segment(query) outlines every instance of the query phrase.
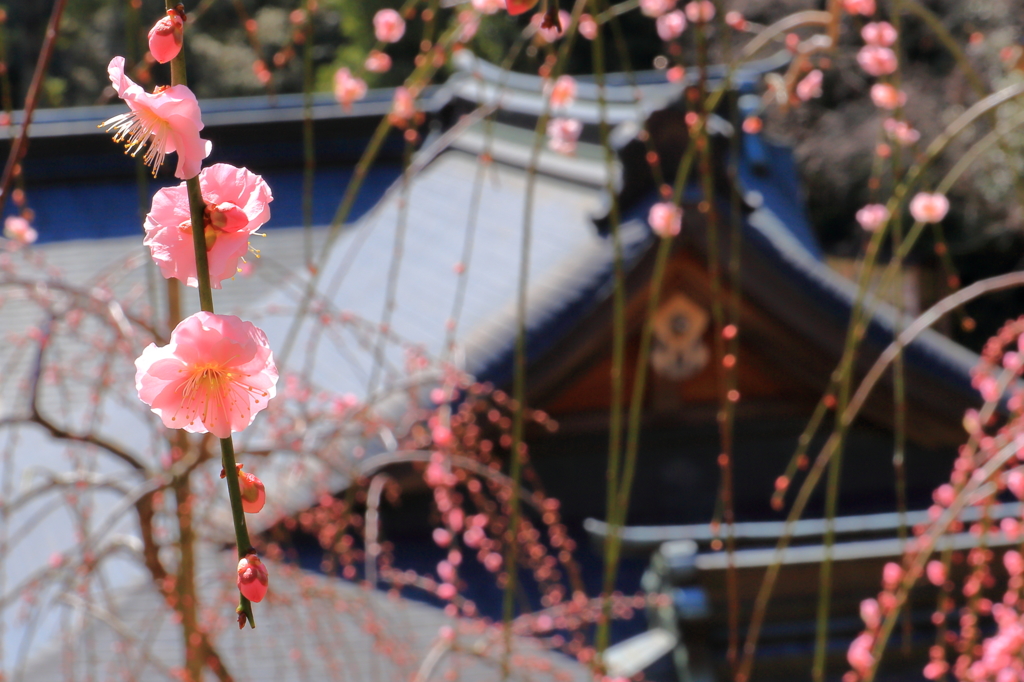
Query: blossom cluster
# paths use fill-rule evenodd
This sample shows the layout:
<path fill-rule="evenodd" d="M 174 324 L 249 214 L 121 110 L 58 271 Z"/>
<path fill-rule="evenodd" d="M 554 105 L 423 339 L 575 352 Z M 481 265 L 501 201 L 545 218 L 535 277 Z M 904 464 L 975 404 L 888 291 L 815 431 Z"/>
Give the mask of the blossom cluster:
<path fill-rule="evenodd" d="M 150 94 L 126 75 L 124 58 L 113 57 L 108 68 L 111 84 L 131 110 L 102 123 L 132 155 L 144 150 L 144 160 L 156 175 L 167 154 L 177 153 L 175 176 L 184 181 L 180 185 L 157 190 L 145 220 L 145 243 L 165 279 L 177 279 L 192 287 L 221 288 L 223 280 L 233 278 L 250 247 L 248 238 L 269 220 L 272 193 L 265 180 L 247 169 L 219 163 L 202 170 L 202 163 L 211 151 L 211 143 L 199 137 L 203 126 L 199 104 L 191 90 L 183 83 L 160 87 Z M 136 387 L 140 400 L 148 405 L 166 427 L 197 433 L 208 433 L 224 441 L 249 426 L 275 395 L 278 375 L 267 335 L 256 326 L 235 316 L 214 314 L 211 307 L 179 321 L 165 346 L 150 344 L 136 360 Z M 179 58 L 185 16 L 180 6 L 158 21 L 149 34 L 151 55 L 161 64 Z M 252 601 L 262 601 L 268 589 L 267 568 L 251 550 L 238 562 L 237 582 L 240 593 Z M 238 465 L 236 471 L 225 473 L 237 476 L 243 512 L 256 513 L 263 508 L 266 498 L 264 483 Z M 400 26 L 389 16 L 391 23 L 381 22 L 377 31 L 400 37 Z M 197 244 L 205 246 L 205 258 L 198 258 Z M 196 188 L 203 204 L 197 206 Z"/>

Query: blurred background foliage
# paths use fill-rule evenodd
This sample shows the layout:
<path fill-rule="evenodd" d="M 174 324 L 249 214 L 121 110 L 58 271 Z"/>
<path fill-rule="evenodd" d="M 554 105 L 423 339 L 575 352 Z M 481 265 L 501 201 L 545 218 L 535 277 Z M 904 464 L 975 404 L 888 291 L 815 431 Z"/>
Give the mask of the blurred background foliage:
<path fill-rule="evenodd" d="M 802 171 L 809 215 L 828 254 L 851 259 L 861 252 L 865 238 L 853 219 L 857 208 L 888 194 L 893 178 L 884 176 L 880 187 L 868 186 L 875 146 L 880 142 L 880 114 L 867 95 L 872 82 L 856 64 L 859 18 L 843 21 L 842 46 L 833 59 L 815 64 L 825 72 L 823 97 L 796 107 L 772 106 L 764 117 L 769 138 L 793 146 Z M 907 94 L 906 118 L 921 131 L 920 149 L 982 95 L 932 27 L 907 8 L 917 4 L 930 11 L 961 50 L 988 93 L 1024 76 L 1021 43 L 1024 0 L 900 0 L 905 10 L 900 22 L 903 87 Z M 189 15 L 187 46 L 190 82 L 200 98 L 302 92 L 303 56 L 306 0 L 199 0 L 185 4 Z M 69 0 L 59 42 L 45 85 L 44 106 L 74 106 L 109 102 L 115 97 L 104 72 L 111 56 L 121 54 L 136 64 L 135 78 L 148 87 L 169 81 L 168 67 L 143 61 L 146 31 L 163 12 L 163 0 Z M 943 225 L 962 283 L 1024 267 L 1024 182 L 1024 133 L 1016 130 L 972 168 L 951 191 L 952 212 Z M 311 25 L 315 89 L 329 92 L 334 71 L 344 65 L 363 76 L 371 87 L 395 86 L 411 71 L 425 29 L 420 17 L 411 17 L 403 40 L 386 48 L 395 66 L 386 74 L 362 73 L 362 60 L 375 43 L 371 17 L 382 7 L 401 7 L 395 0 L 319 0 Z M 608 41 L 608 70 L 643 70 L 670 65 L 666 57 L 685 65 L 693 65 L 693 31 L 686 31 L 677 45 L 667 47 L 657 38 L 653 21 L 634 10 L 619 16 L 621 30 Z M 52 5 L 52 0 L 7 0 L 3 39 L 15 107 L 24 100 Z M 952 336 L 976 349 L 1006 317 L 1024 312 L 1024 294 L 1008 292 L 979 301 Z M 529 17 L 512 18 L 501 12 L 484 18 L 469 47 L 489 61 L 501 64 L 528 24 Z M 800 9 L 823 9 L 827 0 L 730 0 L 725 8 L 739 10 L 752 22 L 766 24 Z M 993 123 L 987 120 L 951 145 L 928 174 L 926 183 L 934 184 Z M 535 74 L 553 48 L 533 37 L 522 46 L 512 68 Z M 567 63 L 569 73 L 586 74 L 591 70 L 591 44 L 579 38 Z M 937 270 L 933 244 L 926 240 L 913 256 L 921 265 Z M 469 3 L 446 8 L 449 2 L 433 2 L 443 26 Z M 1024 116 L 1021 106 L 1010 105 L 1000 110 L 1001 120 L 1008 121 Z M 880 16 L 887 16 L 895 2 L 880 2 Z M 712 37 L 713 46 L 726 44 Z"/>

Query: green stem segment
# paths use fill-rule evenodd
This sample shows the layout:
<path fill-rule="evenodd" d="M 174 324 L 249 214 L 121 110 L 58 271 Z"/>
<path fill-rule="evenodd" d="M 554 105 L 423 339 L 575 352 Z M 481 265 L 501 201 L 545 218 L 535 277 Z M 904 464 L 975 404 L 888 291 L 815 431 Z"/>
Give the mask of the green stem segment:
<path fill-rule="evenodd" d="M 214 313 L 212 289 L 210 280 L 204 218 L 206 206 L 203 199 L 198 175 L 186 180 L 190 210 L 200 303 L 202 311 Z M 242 504 L 241 494 L 236 469 L 233 441 L 230 437 L 221 439 L 222 464 L 225 471 L 239 560 L 251 551 L 251 546 Z M 184 55 L 183 49 L 171 62 L 172 85 L 187 85 Z M 249 624 L 251 628 L 256 628 L 250 600 L 240 593 L 237 611 Z M 172 0 L 166 0 L 167 10 L 172 8 Z"/>

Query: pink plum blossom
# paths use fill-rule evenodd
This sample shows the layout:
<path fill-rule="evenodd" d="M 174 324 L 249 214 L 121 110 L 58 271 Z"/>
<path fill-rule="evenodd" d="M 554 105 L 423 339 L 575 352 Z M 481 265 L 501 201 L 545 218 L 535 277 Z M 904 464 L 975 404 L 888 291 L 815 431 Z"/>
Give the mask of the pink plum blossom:
<path fill-rule="evenodd" d="M 877 231 L 882 224 L 889 218 L 889 211 L 883 204 L 868 204 L 856 212 L 856 220 L 864 230 L 871 232 Z"/>
<path fill-rule="evenodd" d="M 366 83 L 361 79 L 352 75 L 350 71 L 347 67 L 342 67 L 335 72 L 334 79 L 334 94 L 335 98 L 347 111 L 351 106 L 352 102 L 360 100 L 366 95 L 367 89 Z M 388 58 L 388 63 L 390 66 L 390 58 Z M 368 61 L 373 55 L 368 56 Z"/>
<path fill-rule="evenodd" d="M 505 4 L 504 0 L 472 0 L 472 6 L 474 9 L 482 14 L 490 15 L 495 13 L 499 10 L 505 8 Z"/>
<path fill-rule="evenodd" d="M 874 637 L 868 633 L 861 633 L 851 644 L 848 650 L 847 659 L 852 668 L 862 675 L 868 672 L 874 663 L 874 657 L 872 653 L 872 649 L 874 644 Z"/>
<path fill-rule="evenodd" d="M 805 76 L 796 86 L 796 95 L 802 101 L 807 101 L 813 98 L 819 98 L 822 94 L 823 73 L 818 69 L 814 69 Z"/>
<path fill-rule="evenodd" d="M 395 89 L 392 105 L 392 111 L 390 115 L 394 124 L 401 127 L 409 126 L 416 114 L 415 100 L 411 92 L 406 88 L 401 86 Z"/>
<path fill-rule="evenodd" d="M 902 579 L 904 574 L 903 568 L 898 563 L 892 562 L 887 562 L 883 568 L 882 584 L 885 589 L 890 591 L 894 590 Z"/>
<path fill-rule="evenodd" d="M 895 54 L 891 48 L 875 45 L 867 45 L 858 52 L 857 60 L 862 69 L 869 74 L 876 77 L 892 74 L 897 68 L 897 59 Z"/>
<path fill-rule="evenodd" d="M 242 595 L 253 602 L 261 602 L 268 590 L 269 575 L 266 567 L 255 554 L 251 552 L 238 562 L 237 573 L 237 586 Z"/>
<path fill-rule="evenodd" d="M 904 92 L 887 83 L 876 83 L 871 88 L 870 93 L 873 104 L 881 109 L 893 110 L 905 104 L 907 98 Z"/>
<path fill-rule="evenodd" d="M 640 10 L 646 16 L 654 18 L 659 17 L 672 10 L 675 6 L 677 0 L 640 0 Z"/>
<path fill-rule="evenodd" d="M 364 68 L 371 73 L 383 73 L 389 71 L 392 65 L 392 58 L 387 54 L 378 50 L 371 50 L 364 63 Z M 363 95 L 365 95 L 366 87 L 363 82 Z M 336 88 L 336 97 L 338 92 Z"/>
<path fill-rule="evenodd" d="M 465 10 L 459 13 L 458 18 L 460 29 L 458 36 L 459 41 L 465 43 L 470 41 L 476 34 L 479 28 L 480 23 L 479 14 L 469 10 Z"/>
<path fill-rule="evenodd" d="M 927 223 L 937 223 L 941 221 L 949 211 L 949 202 L 945 195 L 938 193 L 919 192 L 911 201 L 909 207 L 911 214 L 915 220 Z"/>
<path fill-rule="evenodd" d="M 547 124 L 548 148 L 560 154 L 570 155 L 575 152 L 579 136 L 582 131 L 582 124 L 579 120 L 570 118 L 551 118 Z"/>
<path fill-rule="evenodd" d="M 687 4 L 684 8 L 687 19 L 693 23 L 706 23 L 711 21 L 715 15 L 715 8 L 714 3 L 709 0 L 696 0 Z"/>
<path fill-rule="evenodd" d="M 167 63 L 176 57 L 181 50 L 183 37 L 183 16 L 175 10 L 167 10 L 167 15 L 156 22 L 148 34 L 149 48 L 150 52 L 159 63 Z"/>
<path fill-rule="evenodd" d="M 399 41 L 403 36 L 405 32 L 405 21 L 398 12 L 393 9 L 388 8 L 377 11 L 373 19 L 374 29 L 377 40 L 388 43 L 394 43 Z"/>
<path fill-rule="evenodd" d="M 249 239 L 270 217 L 269 203 L 273 200 L 270 188 L 261 177 L 249 171 L 226 164 L 216 164 L 204 170 L 198 177 L 206 205 L 204 231 L 212 288 L 221 288 L 221 282 L 234 276 L 237 271 L 239 261 L 249 250 Z M 150 213 L 145 217 L 145 242 L 165 278 L 176 278 L 193 287 L 198 286 L 190 209 L 186 185 L 161 189 L 155 195 Z"/>
<path fill-rule="evenodd" d="M 876 11 L 876 4 L 875 0 L 843 0 L 844 9 L 851 14 L 860 14 L 864 16 L 872 16 Z"/>
<path fill-rule="evenodd" d="M 861 35 L 866 44 L 871 45 L 876 45 L 884 47 L 890 47 L 895 43 L 897 36 L 896 30 L 890 23 L 882 21 L 883 22 L 872 22 L 865 25 L 861 30 Z"/>
<path fill-rule="evenodd" d="M 883 126 L 889 136 L 904 146 L 908 146 L 916 143 L 920 138 L 920 132 L 915 129 L 906 122 L 890 118 L 883 122 Z"/>
<path fill-rule="evenodd" d="M 595 19 L 590 14 L 582 14 L 578 23 L 578 30 L 581 36 L 588 40 L 593 40 L 596 38 L 598 31 L 598 25 Z"/>
<path fill-rule="evenodd" d="M 275 395 L 278 374 L 266 335 L 254 325 L 239 318 L 200 311 L 182 320 L 173 331 L 168 345 L 161 347 L 151 343 L 136 360 L 136 386 L 141 401 L 150 406 L 168 428 L 180 428 L 193 433 L 210 433 L 222 439 L 247 427 Z"/>
<path fill-rule="evenodd" d="M 20 244 L 30 244 L 35 242 L 38 238 L 38 234 L 36 230 L 32 228 L 28 220 L 20 216 L 10 216 L 5 219 L 4 224 L 3 233 L 6 238 Z"/>
<path fill-rule="evenodd" d="M 747 27 L 747 22 L 743 14 L 738 11 L 728 11 L 725 16 L 725 23 L 736 31 L 745 31 Z"/>
<path fill-rule="evenodd" d="M 679 10 L 675 10 L 658 17 L 656 21 L 656 26 L 659 37 L 664 41 L 668 42 L 677 38 L 682 34 L 686 27 L 687 23 L 683 12 Z"/>
<path fill-rule="evenodd" d="M 550 89 L 549 97 L 552 108 L 557 109 L 562 109 L 571 106 L 575 100 L 577 93 L 577 85 L 576 81 L 572 76 L 564 75 L 558 78 Z"/>
<path fill-rule="evenodd" d="M 683 211 L 681 207 L 669 202 L 660 202 L 654 204 L 649 211 L 648 220 L 653 232 L 662 238 L 673 237 L 679 234 L 681 230 Z"/>
<path fill-rule="evenodd" d="M 875 630 L 881 625 L 881 609 L 876 599 L 869 598 L 861 601 L 859 610 L 861 618 L 868 630 Z"/>
<path fill-rule="evenodd" d="M 178 153 L 178 159 L 175 176 L 183 180 L 195 177 L 199 172 L 203 161 L 211 152 L 211 144 L 198 136 L 203 127 L 199 106 L 194 94 L 184 84 L 159 89 L 150 95 L 124 74 L 124 57 L 114 57 L 108 65 L 108 75 L 119 97 L 125 101 L 131 111 L 114 117 L 99 125 L 114 133 L 114 141 L 125 143 L 127 153 L 135 156 L 140 150 L 145 149 L 144 162 L 152 167 L 154 176 L 168 153 Z"/>

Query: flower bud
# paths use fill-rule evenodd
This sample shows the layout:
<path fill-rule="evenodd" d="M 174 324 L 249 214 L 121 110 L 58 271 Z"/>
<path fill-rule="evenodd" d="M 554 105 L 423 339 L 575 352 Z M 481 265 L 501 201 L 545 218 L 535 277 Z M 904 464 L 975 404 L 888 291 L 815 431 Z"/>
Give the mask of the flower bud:
<path fill-rule="evenodd" d="M 269 575 L 266 567 L 254 553 L 251 552 L 239 561 L 237 568 L 237 585 L 241 594 L 253 602 L 260 602 L 268 591 Z"/>
<path fill-rule="evenodd" d="M 183 13 L 175 9 L 167 10 L 167 15 L 159 20 L 150 31 L 148 35 L 150 53 L 159 63 L 167 63 L 177 56 L 182 46 L 182 37 L 184 21 Z"/>
<path fill-rule="evenodd" d="M 257 477 L 250 473 L 242 471 L 243 464 L 236 464 L 236 468 L 239 482 L 243 511 L 247 513 L 258 513 L 264 507 L 266 499 L 265 488 L 263 482 Z M 221 478 L 225 478 L 225 474 L 222 468 L 221 474 Z"/>

